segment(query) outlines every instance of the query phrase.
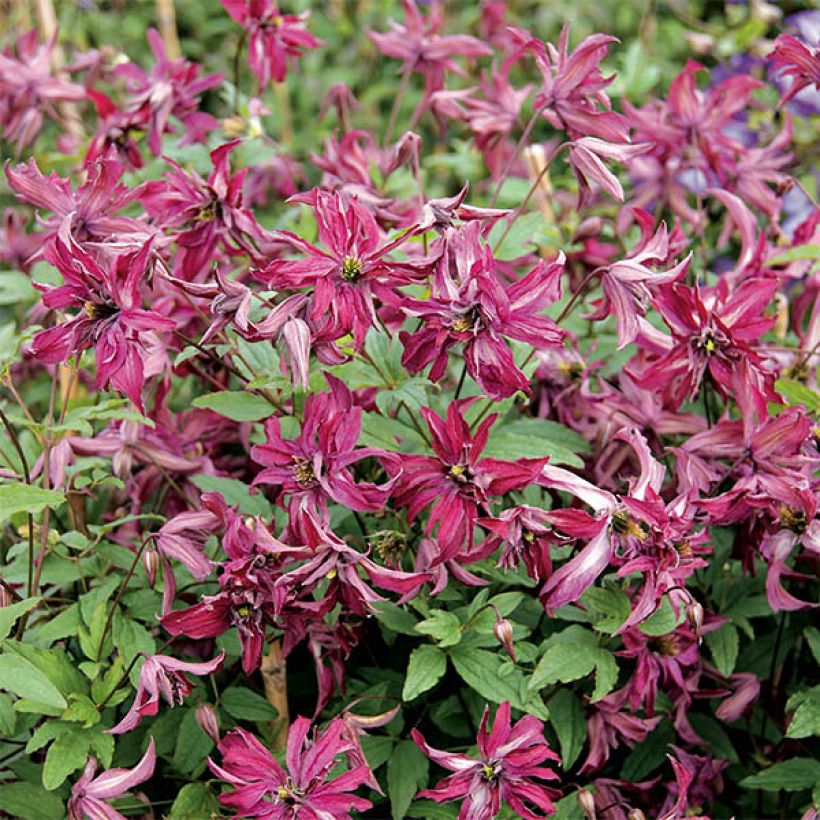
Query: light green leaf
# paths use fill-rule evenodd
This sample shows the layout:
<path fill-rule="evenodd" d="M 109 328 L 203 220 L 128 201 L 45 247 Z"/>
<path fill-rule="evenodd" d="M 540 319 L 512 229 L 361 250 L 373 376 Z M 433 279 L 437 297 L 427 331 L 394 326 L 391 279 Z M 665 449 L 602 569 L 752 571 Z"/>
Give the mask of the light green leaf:
<path fill-rule="evenodd" d="M 14 514 L 23 512 L 35 515 L 41 513 L 46 507 L 56 507 L 63 503 L 65 497 L 61 491 L 53 490 L 48 490 L 18 482 L 0 485 L 0 523 L 6 521 Z"/>
<path fill-rule="evenodd" d="M 189 783 L 181 788 L 172 806 L 167 820 L 207 820 L 220 814 L 220 809 L 218 801 L 206 783 Z"/>
<path fill-rule="evenodd" d="M 250 486 L 237 479 L 200 474 L 193 476 L 189 479 L 203 492 L 216 492 L 221 493 L 226 503 L 231 506 L 238 506 L 240 512 L 246 515 L 258 515 L 266 517 L 270 517 L 272 513 L 272 507 L 263 494 L 259 491 L 251 495 Z"/>
<path fill-rule="evenodd" d="M 521 435 L 507 430 L 503 426 L 491 430 L 487 445 L 482 456 L 512 461 L 522 458 L 542 458 L 548 456 L 553 465 L 563 464 L 579 468 L 583 467 L 583 461 L 575 454 L 565 447 L 549 439 L 532 436 Z"/>
<path fill-rule="evenodd" d="M 68 705 L 62 694 L 40 670 L 25 658 L 5 653 L 0 656 L 0 688 L 18 695 L 19 697 L 45 705 L 54 709 L 64 710 Z"/>
<path fill-rule="evenodd" d="M 191 708 L 186 710 L 180 725 L 173 759 L 175 767 L 184 774 L 192 774 L 197 767 L 201 765 L 214 746 L 213 740 L 202 730 L 197 721 L 195 709 Z"/>
<path fill-rule="evenodd" d="M 396 744 L 387 765 L 387 788 L 391 806 L 391 812 L 393 820 L 400 820 L 405 816 L 407 809 L 418 790 L 426 785 L 429 768 L 429 762 L 427 758 L 414 742 L 406 739 Z"/>
<path fill-rule="evenodd" d="M 446 670 L 446 656 L 439 648 L 429 645 L 423 645 L 414 649 L 409 659 L 402 697 L 403 701 L 410 701 L 435 686 L 444 674 Z"/>
<path fill-rule="evenodd" d="M 667 634 L 677 627 L 681 623 L 685 616 L 683 610 L 676 616 L 675 612 L 667 598 L 664 598 L 661 604 L 655 612 L 648 618 L 637 625 L 641 632 L 651 637 L 659 637 Z"/>
<path fill-rule="evenodd" d="M 17 818 L 21 820 L 62 820 L 65 816 L 65 809 L 64 802 L 59 796 L 44 790 L 39 784 L 28 782 L 14 782 L 0 785 L 0 808 L 7 816 Z"/>
<path fill-rule="evenodd" d="M 376 619 L 387 628 L 395 632 L 406 635 L 415 636 L 418 634 L 415 629 L 417 622 L 416 618 L 412 614 L 388 601 L 375 602 Z"/>
<path fill-rule="evenodd" d="M 31 597 L 5 607 L 0 608 L 0 640 L 5 639 L 10 633 L 15 623 L 20 616 L 36 607 L 41 600 L 41 597 Z"/>
<path fill-rule="evenodd" d="M 739 649 L 739 637 L 737 629 L 732 623 L 726 623 L 715 631 L 705 634 L 704 639 L 721 674 L 727 677 L 734 671 Z"/>
<path fill-rule="evenodd" d="M 809 259 L 810 260 L 820 259 L 820 245 L 808 244 L 804 244 L 790 248 L 775 255 L 767 260 L 766 264 L 769 266 L 777 266 L 787 264 L 794 261 Z"/>
<path fill-rule="evenodd" d="M 522 676 L 518 673 L 502 676 L 500 672 L 504 662 L 496 653 L 481 649 L 451 650 L 450 657 L 459 675 L 469 687 L 488 700 L 498 704 L 509 701 L 518 708 L 522 708 L 521 687 Z"/>
<path fill-rule="evenodd" d="M 42 774 L 42 781 L 45 789 L 52 791 L 61 785 L 67 777 L 75 771 L 84 767 L 87 761 L 89 744 L 87 735 L 81 730 L 75 730 L 62 734 L 54 740 L 47 752 Z"/>
<path fill-rule="evenodd" d="M 415 625 L 415 632 L 434 637 L 442 647 L 453 646 L 460 642 L 463 635 L 459 619 L 452 613 L 439 609 L 430 610 L 429 617 Z"/>
<path fill-rule="evenodd" d="M 569 689 L 559 689 L 550 700 L 550 720 L 556 732 L 559 741 L 562 761 L 561 768 L 565 771 L 569 770 L 575 762 L 583 747 L 586 738 L 587 728 L 584 708 L 576 696 Z"/>
<path fill-rule="evenodd" d="M 274 414 L 275 410 L 271 404 L 262 396 L 242 391 L 223 391 L 216 393 L 207 394 L 195 398 L 191 404 L 196 407 L 209 409 L 232 420 L 240 422 L 261 420 L 269 417 Z"/>
<path fill-rule="evenodd" d="M 579 646 L 568 643 L 557 643 L 548 648 L 535 668 L 529 684 L 530 689 L 539 689 L 554 683 L 568 683 L 588 676 L 595 667 L 595 650 L 588 646 Z"/>
<path fill-rule="evenodd" d="M 800 404 L 804 405 L 809 413 L 817 413 L 820 409 L 820 393 L 800 382 L 787 379 L 781 379 L 776 382 L 776 389 L 786 398 L 788 405 L 796 405 Z"/>

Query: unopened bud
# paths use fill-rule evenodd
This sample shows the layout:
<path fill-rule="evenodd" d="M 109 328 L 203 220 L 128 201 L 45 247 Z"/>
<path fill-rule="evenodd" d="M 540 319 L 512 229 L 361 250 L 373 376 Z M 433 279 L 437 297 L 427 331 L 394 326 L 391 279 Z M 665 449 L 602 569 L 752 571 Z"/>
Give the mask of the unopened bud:
<path fill-rule="evenodd" d="M 779 292 L 775 294 L 774 300 L 777 311 L 776 318 L 772 331 L 777 338 L 782 339 L 786 338 L 788 331 L 790 322 L 789 307 L 789 300 L 785 294 Z"/>
<path fill-rule="evenodd" d="M 5 586 L 0 586 L 0 608 L 4 608 L 10 606 L 12 602 L 12 596 L 9 591 Z"/>
<path fill-rule="evenodd" d="M 577 800 L 587 820 L 596 820 L 596 813 L 594 797 L 592 793 L 585 789 L 577 791 L 576 796 Z"/>
<path fill-rule="evenodd" d="M 685 37 L 693 51 L 697 54 L 703 56 L 707 56 L 713 54 L 715 49 L 716 43 L 715 39 L 711 35 L 699 32 L 687 32 Z"/>
<path fill-rule="evenodd" d="M 704 617 L 704 611 L 702 605 L 694 600 L 690 600 L 687 604 L 685 610 L 687 619 L 697 639 L 698 643 L 702 642 L 701 629 Z"/>
<path fill-rule="evenodd" d="M 627 815 L 627 820 L 646 820 L 646 817 L 643 811 L 637 808 L 631 809 Z"/>
<path fill-rule="evenodd" d="M 493 631 L 496 638 L 502 646 L 510 658 L 515 662 L 515 657 L 513 641 L 513 632 L 511 624 L 505 618 L 498 618 L 493 626 Z"/>
<path fill-rule="evenodd" d="M 218 718 L 214 708 L 209 704 L 203 703 L 196 709 L 195 718 L 201 729 L 217 744 L 220 740 Z"/>
<path fill-rule="evenodd" d="M 157 551 L 152 545 L 144 551 L 142 558 L 144 567 L 146 572 L 149 585 L 152 589 L 155 583 L 159 564 L 159 556 Z"/>

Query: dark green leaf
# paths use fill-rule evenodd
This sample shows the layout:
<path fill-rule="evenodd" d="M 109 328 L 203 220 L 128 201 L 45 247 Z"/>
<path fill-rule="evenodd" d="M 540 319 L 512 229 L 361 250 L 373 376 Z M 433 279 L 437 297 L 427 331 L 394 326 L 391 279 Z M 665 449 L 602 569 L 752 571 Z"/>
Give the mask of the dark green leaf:
<path fill-rule="evenodd" d="M 194 399 L 192 404 L 196 407 L 209 409 L 232 420 L 240 422 L 261 420 L 269 417 L 275 413 L 274 407 L 262 396 L 242 391 L 224 391 L 216 393 L 203 395 Z"/>
<path fill-rule="evenodd" d="M 440 649 L 430 645 L 423 645 L 414 649 L 409 659 L 402 697 L 403 701 L 410 701 L 435 686 L 444 674 L 446 670 L 446 657 Z"/>
<path fill-rule="evenodd" d="M 550 700 L 550 720 L 556 732 L 559 741 L 562 761 L 561 768 L 565 771 L 569 770 L 575 762 L 583 747 L 587 732 L 585 713 L 583 706 L 571 691 L 567 689 L 559 689 Z"/>
<path fill-rule="evenodd" d="M 261 721 L 275 720 L 278 714 L 275 708 L 260 695 L 244 687 L 232 687 L 227 689 L 222 693 L 221 704 L 230 715 L 238 720 Z"/>
<path fill-rule="evenodd" d="M 737 628 L 730 623 L 726 623 L 718 629 L 705 635 L 704 639 L 711 653 L 717 667 L 724 676 L 728 677 L 734 670 L 737 659 L 739 646 L 739 638 Z"/>
<path fill-rule="evenodd" d="M 387 788 L 391 806 L 392 820 L 400 820 L 405 816 L 407 809 L 418 790 L 426 785 L 429 767 L 428 759 L 412 741 L 404 740 L 396 744 L 387 765 Z"/>
<path fill-rule="evenodd" d="M 805 789 L 810 789 L 820 782 L 820 761 L 812 758 L 802 757 L 795 757 L 772 766 L 740 781 L 740 785 L 747 788 L 758 789 L 769 791 L 797 791 Z"/>

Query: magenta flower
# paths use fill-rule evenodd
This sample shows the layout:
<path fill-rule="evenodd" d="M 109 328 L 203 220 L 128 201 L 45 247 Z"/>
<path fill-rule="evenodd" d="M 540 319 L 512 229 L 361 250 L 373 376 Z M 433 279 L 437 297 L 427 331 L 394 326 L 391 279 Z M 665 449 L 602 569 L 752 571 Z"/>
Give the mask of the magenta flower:
<path fill-rule="evenodd" d="M 139 409 L 143 409 L 142 390 L 144 385 L 145 333 L 174 329 L 175 321 L 140 307 L 142 300 L 140 287 L 151 250 L 151 243 L 146 243 L 139 251 L 119 256 L 104 268 L 78 245 L 69 246 L 56 238 L 54 245 L 47 247 L 43 255 L 63 274 L 64 284 L 54 287 L 41 286 L 44 304 L 51 309 L 79 309 L 80 313 L 67 321 L 36 334 L 32 343 L 31 354 L 45 363 L 62 362 L 92 347 L 95 352 L 98 387 L 111 386 L 129 397 Z"/>
<path fill-rule="evenodd" d="M 287 74 L 287 59 L 301 57 L 303 50 L 317 47 L 323 43 L 307 30 L 305 23 L 309 15 L 305 13 L 300 15 L 282 14 L 275 0 L 222 0 L 222 4 L 227 12 L 249 35 L 248 47 L 250 68 L 258 79 L 260 93 L 272 82 L 283 83 Z"/>
<path fill-rule="evenodd" d="M 148 129 L 148 146 L 154 156 L 159 156 L 162 150 L 162 135 L 170 130 L 169 119 L 173 115 L 181 121 L 185 129 L 181 144 L 206 141 L 207 133 L 217 128 L 217 122 L 213 116 L 199 110 L 199 96 L 206 91 L 219 85 L 223 79 L 223 74 L 213 74 L 200 77 L 200 66 L 181 58 L 173 60 L 167 58 L 162 36 L 152 27 L 147 34 L 152 53 L 156 61 L 150 72 L 146 72 L 136 63 L 128 62 L 116 67 L 114 73 L 124 78 L 126 86 L 131 96 L 126 106 L 127 112 L 135 112 Z"/>
<path fill-rule="evenodd" d="M 73 785 L 67 808 L 68 812 L 68 820 L 83 820 L 87 817 L 102 820 L 125 820 L 123 815 L 109 806 L 105 801 L 120 796 L 137 785 L 149 779 L 153 775 L 156 762 L 154 739 L 151 738 L 145 755 L 133 769 L 116 768 L 108 770 L 94 778 L 98 764 L 96 760 L 90 757 L 79 780 Z"/>
<path fill-rule="evenodd" d="M 446 72 L 465 73 L 454 59 L 458 56 L 473 58 L 492 55 L 491 49 L 479 40 L 469 35 L 442 35 L 438 33 L 443 24 L 442 5 L 438 0 L 434 0 L 430 5 L 430 13 L 426 18 L 421 14 L 416 0 L 402 0 L 405 16 L 404 25 L 390 20 L 390 32 L 380 33 L 368 30 L 368 35 L 382 54 L 402 61 L 404 73 L 417 72 L 424 76 L 425 86 L 424 96 L 412 120 L 414 124 L 427 103 L 431 94 L 443 88 Z"/>
<path fill-rule="evenodd" d="M 328 250 L 323 250 L 290 232 L 280 231 L 274 233 L 274 238 L 284 241 L 307 256 L 303 260 L 276 259 L 254 275 L 270 286 L 279 289 L 312 288 L 311 318 L 316 321 L 328 314 L 337 339 L 352 332 L 355 348 L 360 349 L 369 328 L 378 324 L 373 300 L 396 299 L 393 288 L 425 277 L 432 260 L 425 258 L 412 261 L 393 261 L 386 256 L 408 239 L 408 231 L 389 241 L 385 241 L 372 213 L 356 199 L 314 188 L 310 193 L 292 198 L 313 207 L 318 223 L 319 240 Z"/>
<path fill-rule="evenodd" d="M 428 408 L 422 408 L 421 413 L 430 431 L 434 456 L 410 454 L 401 457 L 403 471 L 398 478 L 394 494 L 395 504 L 407 508 L 409 520 L 415 519 L 424 508 L 432 504 L 426 528 L 428 536 L 438 524 L 437 540 L 440 548 L 439 563 L 450 559 L 460 552 L 467 540 L 470 551 L 473 546 L 473 529 L 480 511 L 489 515 L 489 498 L 526 487 L 538 477 L 548 459 L 520 459 L 515 462 L 481 457 L 491 428 L 497 417 L 494 413 L 484 420 L 473 436 L 463 414 L 472 400 L 466 399 L 453 402 L 449 405 L 445 421 Z"/>
<path fill-rule="evenodd" d="M 548 760 L 557 762 L 561 759 L 551 750 L 543 735 L 544 724 L 532 715 L 525 715 L 512 727 L 510 719 L 510 702 L 504 702 L 498 707 L 493 723 L 492 731 L 488 733 L 489 708 L 485 708 L 477 738 L 479 757 L 473 758 L 463 754 L 445 752 L 429 747 L 418 730 L 412 729 L 412 738 L 422 751 L 435 762 L 454 773 L 438 783 L 434 788 L 421 791 L 418 796 L 431 798 L 439 803 L 463 799 L 458 820 L 491 820 L 499 813 L 502 800 L 520 817 L 532 820 L 556 812 L 552 800 L 560 796 L 560 791 L 540 784 L 538 780 L 558 780 L 558 774 L 541 764 Z"/>
<path fill-rule="evenodd" d="M 541 262 L 523 278 L 505 286 L 498 275 L 496 262 L 489 246 L 480 242 L 481 226 L 477 221 L 447 233 L 443 240 L 444 252 L 437 267 L 429 298 L 425 300 L 407 299 L 402 301 L 402 309 L 411 316 L 420 318 L 424 325 L 414 333 L 403 331 L 400 337 L 404 347 L 402 363 L 412 373 L 417 373 L 432 362 L 429 378 L 438 382 L 446 373 L 449 350 L 461 341 L 467 371 L 486 394 L 497 400 L 507 398 L 519 390 L 529 391 L 529 380 L 516 365 L 511 351 L 503 337 L 519 340 L 538 348 L 558 347 L 565 336 L 552 320 L 542 315 L 545 308 L 560 296 L 560 283 L 564 259 L 563 254 L 554 262 Z"/>
<path fill-rule="evenodd" d="M 140 188 L 130 189 L 120 181 L 126 168 L 119 162 L 111 158 L 104 158 L 87 166 L 87 180 L 73 191 L 71 182 L 53 172 L 47 177 L 42 174 L 34 159 L 12 168 L 7 162 L 5 170 L 9 185 L 19 200 L 39 208 L 52 212 L 52 216 L 38 218 L 44 230 L 39 243 L 44 246 L 51 243 L 58 235 L 64 245 L 94 243 L 128 242 L 141 246 L 153 232 L 145 223 L 131 217 L 116 215 L 139 195 Z"/>
<path fill-rule="evenodd" d="M 157 715 L 161 696 L 172 707 L 183 702 L 184 698 L 191 692 L 191 685 L 184 673 L 199 675 L 210 674 L 220 669 L 225 657 L 224 650 L 210 662 L 189 662 L 181 661 L 169 656 L 146 656 L 139 675 L 136 697 L 129 711 L 117 725 L 108 731 L 111 734 L 119 734 L 131 731 L 139 725 L 144 717 Z"/>
<path fill-rule="evenodd" d="M 124 166 L 131 169 L 142 169 L 144 162 L 136 138 L 144 131 L 145 119 L 141 111 L 133 111 L 119 108 L 107 95 L 93 89 L 88 89 L 88 96 L 93 101 L 97 116 L 97 130 L 89 143 L 84 162 L 88 166 L 105 157 L 113 156 Z"/>
<path fill-rule="evenodd" d="M 306 401 L 300 435 L 295 439 L 282 439 L 279 419 L 275 415 L 265 422 L 266 442 L 251 448 L 251 458 L 265 468 L 254 478 L 253 485 L 270 484 L 279 487 L 275 494 L 289 497 L 290 529 L 302 533 L 301 523 L 305 513 L 326 513 L 329 499 L 350 509 L 361 511 L 374 511 L 382 508 L 391 492 L 401 468 L 401 458 L 377 448 L 355 448 L 361 429 L 362 408 L 353 405 L 353 396 L 344 383 L 332 376 L 325 374 L 330 390 L 323 393 L 312 393 Z M 394 476 L 382 485 L 355 481 L 350 467 L 370 456 L 380 459 Z"/>
<path fill-rule="evenodd" d="M 791 83 L 786 93 L 781 96 L 781 107 L 803 89 L 814 84 L 815 89 L 820 89 L 820 48 L 808 44 L 791 35 L 783 33 L 779 35 L 774 43 L 774 49 L 767 58 L 779 69 L 782 76 L 792 78 Z"/>
<path fill-rule="evenodd" d="M 147 183 L 140 197 L 140 201 L 159 227 L 172 230 L 179 249 L 175 259 L 175 269 L 183 279 L 190 280 L 202 275 L 213 259 L 218 245 L 231 257 L 246 254 L 255 259 L 259 256 L 256 245 L 263 237 L 263 232 L 251 211 L 243 206 L 243 186 L 247 168 L 231 176 L 229 156 L 240 140 L 234 140 L 215 149 L 210 153 L 213 169 L 206 182 L 194 171 L 187 171 L 171 159 L 165 159 L 172 167 L 162 180 Z"/>
<path fill-rule="evenodd" d="M 335 778 L 329 779 L 330 771 L 355 747 L 346 736 L 345 722 L 340 718 L 334 719 L 323 732 L 309 739 L 310 720 L 299 716 L 290 727 L 286 752 L 286 768 L 282 767 L 265 747 L 251 734 L 240 728 L 228 734 L 218 746 L 223 758 L 221 767 L 209 759 L 209 765 L 213 773 L 234 787 L 234 791 L 220 796 L 220 802 L 244 817 L 254 817 L 266 820 L 317 820 L 321 818 L 347 819 L 352 810 L 363 811 L 371 807 L 370 801 L 350 794 L 373 776 L 365 764 L 357 765 Z"/>
<path fill-rule="evenodd" d="M 62 118 L 57 115 L 53 106 L 58 101 L 76 102 L 84 99 L 86 95 L 85 89 L 81 86 L 55 76 L 53 70 L 53 52 L 56 42 L 56 33 L 45 43 L 39 43 L 36 28 L 20 36 L 12 49 L 8 48 L 0 53 L 0 127 L 5 140 L 16 143 L 15 148 L 18 153 L 31 144 L 42 128 L 45 113 L 49 113 L 58 121 Z"/>

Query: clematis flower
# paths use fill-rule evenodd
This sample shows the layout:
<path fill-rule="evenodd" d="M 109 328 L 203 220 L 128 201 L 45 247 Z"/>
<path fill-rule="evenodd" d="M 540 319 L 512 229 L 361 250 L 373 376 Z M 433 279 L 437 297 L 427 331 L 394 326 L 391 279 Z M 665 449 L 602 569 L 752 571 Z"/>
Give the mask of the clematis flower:
<path fill-rule="evenodd" d="M 477 738 L 479 757 L 473 758 L 463 754 L 445 752 L 430 747 L 417 729 L 412 730 L 412 739 L 430 759 L 454 773 L 438 783 L 434 788 L 421 791 L 418 796 L 430 798 L 439 803 L 463 799 L 458 820 L 490 820 L 500 812 L 502 800 L 520 817 L 532 820 L 555 813 L 554 799 L 561 793 L 536 781 L 558 780 L 558 774 L 542 764 L 546 761 L 558 762 L 560 758 L 551 750 L 543 735 L 544 724 L 532 715 L 525 715 L 513 726 L 510 719 L 510 702 L 504 702 L 497 709 L 491 732 L 488 732 L 489 708 L 485 708 Z"/>
<path fill-rule="evenodd" d="M 133 62 L 125 62 L 114 69 L 116 75 L 123 78 L 130 95 L 126 108 L 129 113 L 135 113 L 145 125 L 148 132 L 147 144 L 154 157 L 162 153 L 162 137 L 169 129 L 169 119 L 173 115 L 181 121 L 185 130 L 180 145 L 196 142 L 205 142 L 207 134 L 217 128 L 217 122 L 212 115 L 199 110 L 199 96 L 208 90 L 222 84 L 223 74 L 199 76 L 200 66 L 183 58 L 171 60 L 167 56 L 162 38 L 156 29 L 150 28 L 147 35 L 149 43 L 155 62 L 149 73 Z"/>
<path fill-rule="evenodd" d="M 272 82 L 281 83 L 286 79 L 288 58 L 299 58 L 304 50 L 318 47 L 323 43 L 308 31 L 305 24 L 309 13 L 297 15 L 282 14 L 275 0 L 221 0 L 226 12 L 249 34 L 248 57 L 251 70 L 256 75 L 261 93 Z"/>
<path fill-rule="evenodd" d="M 492 51 L 488 46 L 476 38 L 466 35 L 442 35 L 438 33 L 443 24 L 442 6 L 439 0 L 435 0 L 430 4 L 430 14 L 426 17 L 422 15 L 416 0 L 401 0 L 405 15 L 404 25 L 390 20 L 390 31 L 381 33 L 368 30 L 368 35 L 382 54 L 402 61 L 404 73 L 417 72 L 423 75 L 425 83 L 424 95 L 412 119 L 414 124 L 426 106 L 431 94 L 443 88 L 446 72 L 465 74 L 454 58 L 458 56 L 473 58 L 490 55 Z"/>
<path fill-rule="evenodd" d="M 144 717 L 157 714 L 161 697 L 167 701 L 171 707 L 182 702 L 191 691 L 191 685 L 185 673 L 200 675 L 212 674 L 221 668 L 225 655 L 224 649 L 217 657 L 208 662 L 191 662 L 181 661 L 169 656 L 156 655 L 146 656 L 139 675 L 136 697 L 129 711 L 117 725 L 108 731 L 109 734 L 120 734 L 131 731 L 139 725 Z"/>
<path fill-rule="evenodd" d="M 54 287 L 40 286 L 44 292 L 43 303 L 50 309 L 80 309 L 80 313 L 67 321 L 36 334 L 32 342 L 31 355 L 46 363 L 63 362 L 89 348 L 94 347 L 98 387 L 111 386 L 129 397 L 139 409 L 143 410 L 142 393 L 145 379 L 144 362 L 146 355 L 144 345 L 145 333 L 174 329 L 174 320 L 141 308 L 140 286 L 151 251 L 151 244 L 147 243 L 138 251 L 120 256 L 104 268 L 78 245 L 68 246 L 57 238 L 54 245 L 46 248 L 43 256 L 63 274 L 64 284 Z"/>
<path fill-rule="evenodd" d="M 91 166 L 100 159 L 112 155 L 125 167 L 131 169 L 143 168 L 144 161 L 136 138 L 145 130 L 145 118 L 142 112 L 119 108 L 107 95 L 90 88 L 87 93 L 94 105 L 97 116 L 97 129 L 88 146 L 84 161 L 85 166 Z"/>
<path fill-rule="evenodd" d="M 728 765 L 728 761 L 715 759 L 709 756 L 693 755 L 678 747 L 672 745 L 673 755 L 667 755 L 675 774 L 675 783 L 668 786 L 666 798 L 658 813 L 658 820 L 677 820 L 682 817 L 691 817 L 695 820 L 707 820 L 705 815 L 695 816 L 711 803 L 713 799 L 723 793 L 723 783 L 722 772 Z"/>
<path fill-rule="evenodd" d="M 651 146 L 650 142 L 632 145 L 608 142 L 594 137 L 585 136 L 568 143 L 568 160 L 579 183 L 578 210 L 582 209 L 588 204 L 592 197 L 590 182 L 594 182 L 620 203 L 624 200 L 624 192 L 620 181 L 604 164 L 603 159 L 613 160 L 625 165 L 629 164 L 633 158 L 647 152 Z"/>
<path fill-rule="evenodd" d="M 56 43 L 56 33 L 45 43 L 38 42 L 37 28 L 20 35 L 13 47 L 0 52 L 0 126 L 5 140 L 15 143 L 15 149 L 18 154 L 34 140 L 42 128 L 46 113 L 51 114 L 54 119 L 60 120 L 53 107 L 57 101 L 76 102 L 85 99 L 86 93 L 82 86 L 56 76 L 53 70 L 53 53 Z"/>
<path fill-rule="evenodd" d="M 369 327 L 378 325 L 374 303 L 375 299 L 395 301 L 394 288 L 423 278 L 429 270 L 432 260 L 427 258 L 400 262 L 389 259 L 388 254 L 400 246 L 415 229 L 410 230 L 389 241 L 385 241 L 372 213 L 357 200 L 338 193 L 314 189 L 310 193 L 291 198 L 311 205 L 317 218 L 319 240 L 328 250 L 323 250 L 288 231 L 278 231 L 273 234 L 274 238 L 285 242 L 306 255 L 303 259 L 274 259 L 266 268 L 253 272 L 256 277 L 271 287 L 279 289 L 312 288 L 311 317 L 316 321 L 328 313 L 337 339 L 352 332 L 355 349 L 361 349 Z"/>
<path fill-rule="evenodd" d="M 542 315 L 543 310 L 560 296 L 560 282 L 564 260 L 562 253 L 555 262 L 541 262 L 525 276 L 505 287 L 500 279 L 491 249 L 480 241 L 481 225 L 476 221 L 446 234 L 444 252 L 437 266 L 429 299 L 404 299 L 401 304 L 406 314 L 422 319 L 423 326 L 414 333 L 403 331 L 400 335 L 404 348 L 402 363 L 411 373 L 417 373 L 432 362 L 429 378 L 438 382 L 446 372 L 449 350 L 460 342 L 464 342 L 463 353 L 467 371 L 487 395 L 497 400 L 509 397 L 519 390 L 529 391 L 529 380 L 516 365 L 511 351 L 503 336 L 525 342 L 539 349 L 559 346 L 564 335 L 552 320 Z"/>
<path fill-rule="evenodd" d="M 781 70 L 782 76 L 792 78 L 789 88 L 781 97 L 780 106 L 784 105 L 804 88 L 814 85 L 815 89 L 820 90 L 820 49 L 800 40 L 793 36 L 785 33 L 779 35 L 774 43 L 774 49 L 768 56 L 769 61 Z"/>
<path fill-rule="evenodd" d="M 110 799 L 119 797 L 137 785 L 149 779 L 153 775 L 156 762 L 154 738 L 150 738 L 147 752 L 133 769 L 117 768 L 109 769 L 95 778 L 98 762 L 90 756 L 81 776 L 73 786 L 67 807 L 68 820 L 83 820 L 87 817 L 109 820 L 125 820 L 124 816 L 105 802 Z"/>
<path fill-rule="evenodd" d="M 473 529 L 480 511 L 486 515 L 489 511 L 489 499 L 526 486 L 537 478 L 548 459 L 520 459 L 514 462 L 481 457 L 491 428 L 497 417 L 494 413 L 484 420 L 473 435 L 463 415 L 472 400 L 464 399 L 450 403 L 445 421 L 428 408 L 422 408 L 421 413 L 430 431 L 434 456 L 410 454 L 402 456 L 402 471 L 397 480 L 393 499 L 398 506 L 407 508 L 408 518 L 414 520 L 424 508 L 432 504 L 425 532 L 429 536 L 438 523 L 437 540 L 440 546 L 439 563 L 447 561 L 460 552 L 467 540 L 470 552 L 473 547 Z"/>
<path fill-rule="evenodd" d="M 352 810 L 363 811 L 371 807 L 371 802 L 350 793 L 373 777 L 365 764 L 356 765 L 334 779 L 328 779 L 331 771 L 354 747 L 346 736 L 345 722 L 340 718 L 333 719 L 323 732 L 314 735 L 312 742 L 308 737 L 310 720 L 298 716 L 290 727 L 286 751 L 286 768 L 282 767 L 265 747 L 250 733 L 240 728 L 229 733 L 218 746 L 223 759 L 221 767 L 209 759 L 209 766 L 215 775 L 234 787 L 234 791 L 220 795 L 220 802 L 244 817 L 256 817 L 268 820 L 290 820 L 326 817 L 347 820 Z"/>
<path fill-rule="evenodd" d="M 326 514 L 328 500 L 332 500 L 350 509 L 361 511 L 373 511 L 383 507 L 401 471 L 401 459 L 378 448 L 356 448 L 361 429 L 362 408 L 354 406 L 351 391 L 338 379 L 326 373 L 329 392 L 311 394 L 306 401 L 300 435 L 292 440 L 282 438 L 280 421 L 275 415 L 265 422 L 266 442 L 251 448 L 251 458 L 265 468 L 254 478 L 253 485 L 270 484 L 277 487 L 276 495 L 289 498 L 290 530 L 302 534 L 301 524 L 306 513 Z M 355 481 L 350 467 L 369 457 L 379 458 L 393 477 L 381 485 Z"/>

